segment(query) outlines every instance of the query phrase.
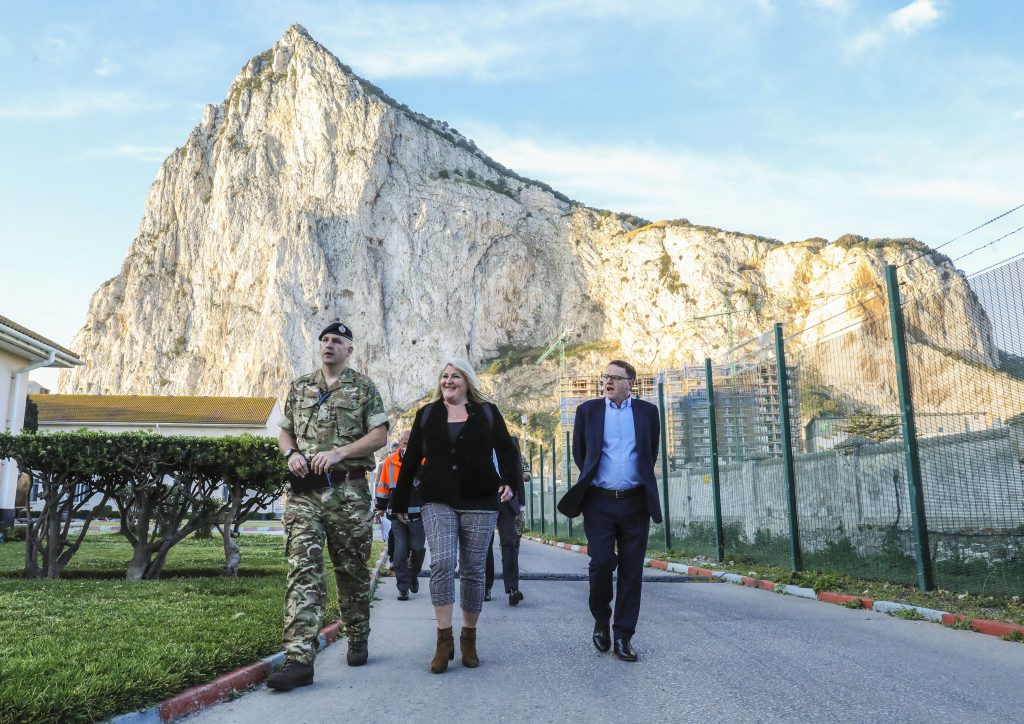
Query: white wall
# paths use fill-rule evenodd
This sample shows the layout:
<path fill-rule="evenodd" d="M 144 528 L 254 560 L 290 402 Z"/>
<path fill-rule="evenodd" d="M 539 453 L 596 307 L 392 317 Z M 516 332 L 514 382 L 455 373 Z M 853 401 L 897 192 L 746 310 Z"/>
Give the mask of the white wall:
<path fill-rule="evenodd" d="M 6 425 L 14 372 L 37 359 L 12 353 L 4 349 L 0 349 L 0 413 L 2 417 L 3 431 L 7 431 Z M 0 465 L 0 510 L 12 510 L 15 504 L 17 467 L 13 460 L 4 460 Z M 14 424 L 10 432 L 16 433 L 20 431 L 24 420 L 25 392 L 27 385 L 23 384 L 22 393 L 16 401 Z"/>

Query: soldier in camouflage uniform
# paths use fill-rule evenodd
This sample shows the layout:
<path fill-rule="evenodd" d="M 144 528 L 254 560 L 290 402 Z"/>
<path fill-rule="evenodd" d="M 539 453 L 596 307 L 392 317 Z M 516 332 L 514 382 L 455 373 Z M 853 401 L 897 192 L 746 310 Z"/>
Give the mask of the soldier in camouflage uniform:
<path fill-rule="evenodd" d="M 333 323 L 320 334 L 321 368 L 292 381 L 280 424 L 279 445 L 288 462 L 291 475 L 283 520 L 285 529 L 288 566 L 283 638 L 286 660 L 284 668 L 268 677 L 267 686 L 284 691 L 311 683 L 319 633 L 326 605 L 326 586 L 323 555 L 325 543 L 333 565 L 344 632 L 348 640 L 347 664 L 355 666 L 366 663 L 370 608 L 368 557 L 372 546 L 371 497 L 366 473 L 374 467 L 373 453 L 387 443 L 388 420 L 379 392 L 370 378 L 346 366 L 352 350 L 352 333 L 344 324 Z"/>

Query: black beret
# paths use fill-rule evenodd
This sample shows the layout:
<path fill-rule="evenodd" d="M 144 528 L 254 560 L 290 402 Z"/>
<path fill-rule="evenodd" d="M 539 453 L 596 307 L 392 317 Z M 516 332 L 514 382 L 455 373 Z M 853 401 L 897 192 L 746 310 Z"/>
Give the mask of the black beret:
<path fill-rule="evenodd" d="M 322 341 L 325 335 L 330 334 L 335 334 L 353 341 L 353 336 L 351 331 L 345 324 L 338 322 L 334 322 L 326 327 L 319 335 L 318 339 Z"/>

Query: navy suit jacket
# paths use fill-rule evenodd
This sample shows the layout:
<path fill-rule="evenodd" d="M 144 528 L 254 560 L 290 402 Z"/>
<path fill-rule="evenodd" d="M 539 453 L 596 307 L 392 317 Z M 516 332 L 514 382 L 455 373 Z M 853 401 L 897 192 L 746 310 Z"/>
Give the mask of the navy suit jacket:
<path fill-rule="evenodd" d="M 586 401 L 579 405 L 576 411 L 572 445 L 573 458 L 580 471 L 579 481 L 559 500 L 558 510 L 568 517 L 575 517 L 580 515 L 586 494 L 597 473 L 603 445 L 606 404 L 605 397 Z M 645 494 L 649 514 L 655 523 L 663 522 L 654 466 L 658 456 L 660 440 L 660 418 L 657 406 L 637 398 L 631 400 L 638 457 L 638 475 Z"/>

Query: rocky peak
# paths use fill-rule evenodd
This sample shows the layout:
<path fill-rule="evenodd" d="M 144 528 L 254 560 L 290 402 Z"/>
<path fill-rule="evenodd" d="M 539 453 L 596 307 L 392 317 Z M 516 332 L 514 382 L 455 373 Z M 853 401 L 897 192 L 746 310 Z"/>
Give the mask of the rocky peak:
<path fill-rule="evenodd" d="M 93 295 L 86 324 L 73 342 L 88 364 L 62 374 L 59 388 L 64 392 L 281 396 L 290 378 L 316 367 L 317 333 L 330 322 L 340 318 L 356 331 L 354 366 L 375 378 L 389 407 L 403 409 L 424 395 L 446 357 L 464 357 L 481 366 L 504 355 L 524 360 L 571 328 L 570 346 L 591 351 L 572 360 L 586 370 L 612 350 L 648 368 L 680 364 L 727 351 L 731 340 L 759 335 L 775 321 L 807 317 L 807 325 L 838 308 L 866 309 L 871 300 L 856 290 L 881 286 L 884 262 L 911 261 L 910 243 L 812 240 L 793 244 L 676 221 L 655 222 L 585 207 L 550 188 L 506 169 L 445 123 L 417 114 L 354 73 L 298 26 L 292 26 L 272 48 L 247 62 L 220 105 L 209 105 L 184 144 L 164 161 L 150 189 L 138 229 L 120 272 Z M 911 262 L 917 280 L 943 296 L 940 308 L 912 309 L 914 332 L 971 360 L 997 360 L 984 314 L 962 278 L 926 255 Z M 944 330 L 966 328 L 973 332 L 955 340 Z"/>

